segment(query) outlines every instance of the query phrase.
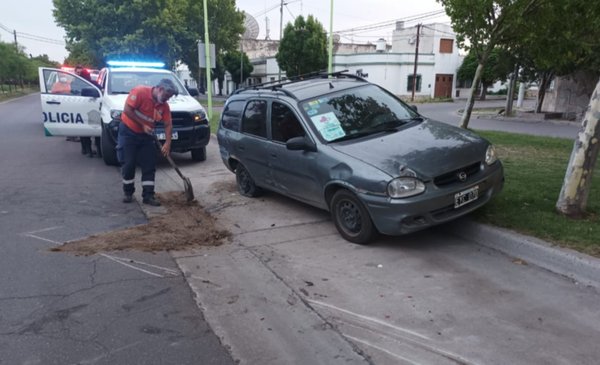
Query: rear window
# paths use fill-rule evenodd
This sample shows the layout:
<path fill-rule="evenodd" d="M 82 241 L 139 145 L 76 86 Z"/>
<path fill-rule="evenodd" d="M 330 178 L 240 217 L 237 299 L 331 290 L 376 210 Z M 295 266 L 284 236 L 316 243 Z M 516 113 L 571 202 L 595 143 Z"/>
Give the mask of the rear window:
<path fill-rule="evenodd" d="M 232 101 L 228 103 L 223 111 L 221 124 L 223 128 L 229 129 L 238 132 L 240 131 L 241 119 L 244 105 L 244 101 L 238 100 L 240 101 Z"/>

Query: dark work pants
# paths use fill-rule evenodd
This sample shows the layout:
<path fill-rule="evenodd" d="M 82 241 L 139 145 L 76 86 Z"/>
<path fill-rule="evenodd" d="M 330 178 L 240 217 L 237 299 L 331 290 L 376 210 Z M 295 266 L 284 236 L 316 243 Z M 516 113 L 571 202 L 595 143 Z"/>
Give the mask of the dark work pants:
<path fill-rule="evenodd" d="M 154 136 L 143 133 L 136 133 L 127 127 L 124 123 L 120 123 L 119 127 L 116 150 L 118 159 L 121 165 L 121 171 L 123 182 L 123 190 L 126 195 L 132 195 L 135 190 L 134 182 L 136 165 L 139 165 L 142 171 L 142 197 L 147 198 L 154 195 L 155 168 L 156 162 L 156 149 L 154 140 Z"/>

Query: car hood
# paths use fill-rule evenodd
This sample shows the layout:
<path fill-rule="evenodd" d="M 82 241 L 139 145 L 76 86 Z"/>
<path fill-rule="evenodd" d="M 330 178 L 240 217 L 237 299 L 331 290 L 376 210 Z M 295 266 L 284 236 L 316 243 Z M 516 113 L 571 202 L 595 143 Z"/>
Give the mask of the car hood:
<path fill-rule="evenodd" d="M 409 168 L 416 172 L 421 178 L 432 178 L 436 176 L 465 166 L 484 159 L 486 150 L 489 143 L 484 139 L 469 131 L 431 120 L 426 120 L 393 133 L 330 144 L 333 149 L 376 167 L 394 177 L 399 176 L 402 168 Z"/>
<path fill-rule="evenodd" d="M 200 103 L 194 98 L 188 95 L 177 95 L 169 99 L 168 103 L 171 111 L 192 112 L 201 110 L 204 111 L 204 109 Z M 114 106 L 115 109 L 120 109 L 124 108 L 125 102 L 128 96 L 127 94 L 114 94 L 107 97 L 110 101 L 110 105 Z"/>

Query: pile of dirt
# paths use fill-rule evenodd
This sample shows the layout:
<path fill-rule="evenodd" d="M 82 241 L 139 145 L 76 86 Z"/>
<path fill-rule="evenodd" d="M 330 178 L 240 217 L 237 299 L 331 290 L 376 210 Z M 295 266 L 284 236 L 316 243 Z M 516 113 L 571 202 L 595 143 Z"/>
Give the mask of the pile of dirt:
<path fill-rule="evenodd" d="M 158 251 L 184 250 L 192 247 L 209 246 L 218 246 L 231 237 L 231 233 L 227 230 L 219 229 L 215 218 L 209 214 L 195 201 L 187 202 L 183 192 L 169 192 L 167 193 L 157 194 L 157 198 L 168 211 L 168 213 L 150 218 L 147 224 L 91 236 L 80 240 L 67 242 L 63 245 L 52 249 L 50 251 L 74 253 L 80 255 L 91 255 L 99 252 L 123 250 L 136 250 L 149 252 Z"/>

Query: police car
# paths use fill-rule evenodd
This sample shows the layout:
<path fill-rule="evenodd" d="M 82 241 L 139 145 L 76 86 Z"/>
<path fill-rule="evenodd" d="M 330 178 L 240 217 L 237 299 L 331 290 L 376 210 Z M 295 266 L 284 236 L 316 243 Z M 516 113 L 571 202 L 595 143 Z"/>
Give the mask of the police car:
<path fill-rule="evenodd" d="M 65 70 L 41 67 L 39 73 L 43 122 L 46 136 L 83 136 L 100 138 L 103 161 L 109 165 L 118 165 L 115 148 L 117 133 L 121 115 L 129 92 L 133 87 L 141 85 L 154 86 L 163 78 L 171 79 L 178 88 L 178 95 L 173 97 L 168 101 L 171 111 L 173 125 L 171 151 L 176 152 L 190 152 L 193 160 L 203 162 L 206 158 L 206 147 L 210 138 L 210 128 L 205 110 L 200 104 L 186 89 L 174 73 L 163 68 L 164 63 L 108 61 L 108 67 L 100 69 L 97 86 L 78 76 Z M 165 140 L 164 124 L 157 122 L 156 133 L 159 139 Z"/>

